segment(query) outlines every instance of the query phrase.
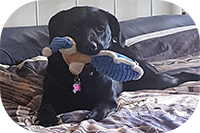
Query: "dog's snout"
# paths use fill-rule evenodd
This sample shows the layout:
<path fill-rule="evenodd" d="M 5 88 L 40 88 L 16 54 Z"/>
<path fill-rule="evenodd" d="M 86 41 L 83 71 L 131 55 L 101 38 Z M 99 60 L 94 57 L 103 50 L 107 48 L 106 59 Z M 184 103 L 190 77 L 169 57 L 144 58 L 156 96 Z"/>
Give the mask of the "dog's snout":
<path fill-rule="evenodd" d="M 85 45 L 85 47 L 86 49 L 94 51 L 97 50 L 97 43 L 95 42 L 91 42 Z"/>
<path fill-rule="evenodd" d="M 88 44 L 86 46 L 87 49 L 90 50 L 94 51 L 97 50 L 97 46 L 98 48 L 96 38 L 93 34 L 90 34 L 88 37 Z"/>

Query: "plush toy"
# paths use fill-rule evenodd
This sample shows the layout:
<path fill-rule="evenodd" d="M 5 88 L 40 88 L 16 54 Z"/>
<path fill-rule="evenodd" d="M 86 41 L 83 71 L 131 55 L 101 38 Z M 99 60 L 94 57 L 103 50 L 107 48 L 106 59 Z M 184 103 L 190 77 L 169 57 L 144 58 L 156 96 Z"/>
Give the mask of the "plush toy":
<path fill-rule="evenodd" d="M 49 47 L 45 47 L 42 52 L 43 55 L 47 57 L 51 56 L 51 54 L 55 52 L 60 51 L 63 57 L 63 58 L 68 65 L 69 65 L 69 69 L 71 73 L 75 75 L 79 75 L 82 71 L 86 63 L 89 63 L 91 60 L 91 56 L 86 55 L 82 54 L 76 50 L 76 44 L 72 38 L 68 37 L 60 38 L 62 37 L 55 37 L 52 41 Z"/>
<path fill-rule="evenodd" d="M 44 56 L 48 57 L 53 53 L 59 51 L 61 52 L 62 56 L 65 61 L 69 66 L 69 69 L 71 73 L 75 75 L 79 75 L 82 71 L 86 63 L 91 63 L 96 69 L 100 74 L 105 75 L 115 80 L 119 81 L 124 82 L 132 80 L 136 80 L 140 78 L 144 74 L 143 70 L 136 61 L 134 61 L 129 58 L 125 56 L 112 51 L 106 50 L 102 50 L 96 55 L 92 56 L 81 54 L 81 53 L 77 51 L 75 42 L 72 38 L 68 37 L 62 37 L 64 38 L 59 37 L 55 37 L 52 41 L 49 47 L 45 47 L 42 52 Z"/>

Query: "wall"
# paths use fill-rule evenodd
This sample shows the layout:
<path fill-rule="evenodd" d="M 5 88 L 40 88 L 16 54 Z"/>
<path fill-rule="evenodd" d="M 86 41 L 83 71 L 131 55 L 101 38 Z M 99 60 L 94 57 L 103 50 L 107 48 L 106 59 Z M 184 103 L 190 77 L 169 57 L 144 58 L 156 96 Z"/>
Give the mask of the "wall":
<path fill-rule="evenodd" d="M 33 25 L 37 25 L 37 23 L 40 25 L 46 25 L 51 17 L 53 15 L 61 10 L 64 10 L 72 7 L 76 5 L 76 4 L 81 5 L 86 5 L 95 6 L 103 9 L 110 12 L 110 13 L 115 14 L 119 21 L 131 19 L 140 17 L 144 17 L 151 16 L 151 12 L 153 15 L 174 14 L 181 14 L 181 8 L 171 3 L 165 1 L 157 0 L 103 0 L 40 0 L 37 2 L 32 2 L 25 5 L 21 7 L 12 14 L 8 19 L 5 25 L 5 27 L 27 26 Z M 151 9 L 151 5 L 152 3 L 153 10 Z M 116 8 L 113 6 L 116 5 Z"/>

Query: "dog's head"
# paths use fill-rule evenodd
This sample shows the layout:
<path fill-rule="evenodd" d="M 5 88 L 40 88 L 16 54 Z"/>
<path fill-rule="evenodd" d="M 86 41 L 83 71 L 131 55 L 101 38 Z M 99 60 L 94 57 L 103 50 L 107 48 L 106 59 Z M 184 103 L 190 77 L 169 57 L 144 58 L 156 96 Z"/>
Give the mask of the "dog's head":
<path fill-rule="evenodd" d="M 93 7 L 89 7 L 85 6 L 87 7 L 75 7 L 71 9 L 64 11 L 62 11 L 53 16 L 49 22 L 50 42 L 51 42 L 53 38 L 57 36 L 61 37 L 68 36 L 72 37 L 76 42 L 77 44 L 77 50 L 83 54 L 92 55 L 98 54 L 100 50 L 107 49 L 114 43 L 116 44 L 114 45 L 121 45 L 123 48 L 125 45 L 125 39 L 123 35 L 121 34 L 119 24 L 117 20 L 114 16 L 109 13 L 97 8 Z"/>

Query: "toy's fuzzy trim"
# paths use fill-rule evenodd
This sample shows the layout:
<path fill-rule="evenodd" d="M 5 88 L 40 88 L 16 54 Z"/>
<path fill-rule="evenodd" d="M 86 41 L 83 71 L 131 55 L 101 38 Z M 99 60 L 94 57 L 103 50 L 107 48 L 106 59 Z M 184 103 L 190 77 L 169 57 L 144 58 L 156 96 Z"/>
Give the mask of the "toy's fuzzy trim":
<path fill-rule="evenodd" d="M 113 62 L 119 64 L 119 63 L 123 63 L 128 65 L 132 67 L 131 68 L 140 74 L 135 80 L 140 79 L 144 73 L 143 69 L 140 67 L 138 62 L 136 61 L 134 61 L 129 58 L 126 58 L 128 57 L 122 55 L 122 57 L 118 57 L 118 56 L 115 52 L 107 50 L 102 50 L 99 52 L 100 53 L 94 56 L 109 56 L 113 58 Z M 122 58 L 123 57 L 125 58 Z"/>

